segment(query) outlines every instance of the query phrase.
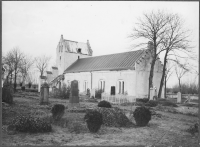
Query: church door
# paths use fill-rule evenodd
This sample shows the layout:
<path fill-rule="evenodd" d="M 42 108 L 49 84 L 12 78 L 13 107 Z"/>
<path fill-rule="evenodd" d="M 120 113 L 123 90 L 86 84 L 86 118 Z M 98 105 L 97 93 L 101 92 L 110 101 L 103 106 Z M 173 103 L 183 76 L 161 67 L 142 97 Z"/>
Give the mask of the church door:
<path fill-rule="evenodd" d="M 111 95 L 115 95 L 115 86 L 111 86 Z"/>

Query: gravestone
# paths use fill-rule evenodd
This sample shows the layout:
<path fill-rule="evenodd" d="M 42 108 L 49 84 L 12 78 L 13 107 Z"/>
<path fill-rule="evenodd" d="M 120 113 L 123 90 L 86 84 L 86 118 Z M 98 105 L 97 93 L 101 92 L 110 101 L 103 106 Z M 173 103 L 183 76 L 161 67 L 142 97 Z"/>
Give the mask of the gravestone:
<path fill-rule="evenodd" d="M 157 88 L 155 86 L 154 89 L 153 100 L 157 100 Z"/>
<path fill-rule="evenodd" d="M 177 95 L 177 103 L 181 103 L 181 92 L 178 92 Z"/>
<path fill-rule="evenodd" d="M 49 100 L 49 87 L 47 83 L 46 82 L 41 86 L 40 93 L 40 104 L 48 104 Z"/>
<path fill-rule="evenodd" d="M 154 88 L 152 88 L 154 87 L 150 88 L 150 100 L 153 100 L 154 95 L 155 91 L 154 93 Z"/>
<path fill-rule="evenodd" d="M 95 99 L 95 89 L 91 89 L 91 97 L 94 97 Z"/>
<path fill-rule="evenodd" d="M 80 106 L 79 103 L 79 93 L 78 86 L 78 82 L 79 81 L 75 80 L 71 82 L 71 89 L 69 101 L 69 108 L 79 107 Z"/>
<path fill-rule="evenodd" d="M 90 98 L 90 89 L 88 87 L 87 92 L 87 94 Z"/>

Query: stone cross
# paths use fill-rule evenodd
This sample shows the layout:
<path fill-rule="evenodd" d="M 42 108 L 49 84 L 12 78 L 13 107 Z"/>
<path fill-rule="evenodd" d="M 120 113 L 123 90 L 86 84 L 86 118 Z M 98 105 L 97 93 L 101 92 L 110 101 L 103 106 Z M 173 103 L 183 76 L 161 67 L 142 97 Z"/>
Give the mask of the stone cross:
<path fill-rule="evenodd" d="M 181 92 L 178 92 L 177 95 L 177 103 L 181 103 Z"/>
<path fill-rule="evenodd" d="M 79 93 L 78 86 L 78 82 L 79 81 L 75 80 L 71 82 L 71 89 L 69 101 L 69 108 L 72 107 L 78 107 L 79 105 Z"/>

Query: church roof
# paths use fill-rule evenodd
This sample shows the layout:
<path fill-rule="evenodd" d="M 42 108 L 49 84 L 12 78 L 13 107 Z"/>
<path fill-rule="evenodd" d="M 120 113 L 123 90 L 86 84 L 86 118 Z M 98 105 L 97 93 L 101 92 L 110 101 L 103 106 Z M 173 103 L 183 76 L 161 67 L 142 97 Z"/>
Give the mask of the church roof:
<path fill-rule="evenodd" d="M 70 66 L 64 71 L 64 73 L 83 72 L 93 71 L 110 70 L 119 70 L 134 69 L 135 67 L 135 62 L 142 57 L 142 55 L 148 50 L 136 50 L 138 51 L 134 51 L 119 53 L 114 54 L 99 56 L 86 58 L 82 58 L 77 60 Z"/>

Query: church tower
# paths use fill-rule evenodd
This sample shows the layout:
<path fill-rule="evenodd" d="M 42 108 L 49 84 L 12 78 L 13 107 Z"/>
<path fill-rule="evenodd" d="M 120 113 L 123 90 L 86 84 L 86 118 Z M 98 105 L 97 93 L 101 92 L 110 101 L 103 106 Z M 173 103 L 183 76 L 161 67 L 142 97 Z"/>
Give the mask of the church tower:
<path fill-rule="evenodd" d="M 85 43 L 74 41 L 64 39 L 63 35 L 61 35 L 61 37 L 56 49 L 56 64 L 58 68 L 58 75 L 64 74 L 63 73 L 65 69 L 66 69 L 77 60 L 81 58 L 84 58 L 91 57 L 93 52 L 90 45 L 89 40 Z"/>

